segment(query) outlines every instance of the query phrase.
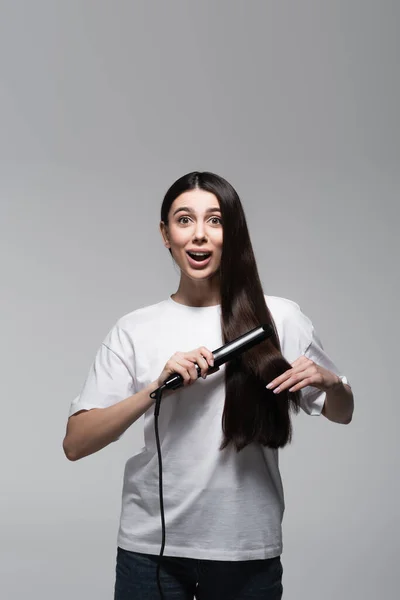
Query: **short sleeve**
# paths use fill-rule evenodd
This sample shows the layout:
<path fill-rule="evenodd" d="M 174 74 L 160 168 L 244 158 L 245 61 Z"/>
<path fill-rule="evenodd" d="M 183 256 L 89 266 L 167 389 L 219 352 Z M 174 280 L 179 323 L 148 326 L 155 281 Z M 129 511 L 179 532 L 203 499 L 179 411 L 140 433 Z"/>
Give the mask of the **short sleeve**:
<path fill-rule="evenodd" d="M 338 367 L 328 355 L 324 349 L 321 341 L 313 326 L 312 325 L 311 338 L 303 352 L 305 356 L 319 365 L 333 372 L 337 375 L 344 378 L 343 382 L 350 385 L 349 381 L 343 374 Z M 302 407 L 305 412 L 312 416 L 320 416 L 326 397 L 326 393 L 313 386 L 307 386 L 301 390 L 302 400 Z"/>
<path fill-rule="evenodd" d="M 324 349 L 322 342 L 314 327 L 310 318 L 302 312 L 298 304 L 290 301 L 290 307 L 284 321 L 282 347 L 283 354 L 290 364 L 295 361 L 300 355 L 304 355 L 319 365 L 333 372 L 339 376 L 344 377 L 343 382 L 350 385 L 347 379 Z M 304 412 L 311 416 L 318 416 L 321 414 L 326 397 L 326 393 L 313 386 L 306 386 L 300 390 L 300 405 Z"/>
<path fill-rule="evenodd" d="M 124 331 L 116 324 L 107 335 L 98 349 L 80 393 L 72 400 L 69 411 L 69 417 L 81 410 L 89 410 L 95 408 L 105 408 L 117 403 L 137 392 L 134 371 L 135 373 L 133 346 Z"/>

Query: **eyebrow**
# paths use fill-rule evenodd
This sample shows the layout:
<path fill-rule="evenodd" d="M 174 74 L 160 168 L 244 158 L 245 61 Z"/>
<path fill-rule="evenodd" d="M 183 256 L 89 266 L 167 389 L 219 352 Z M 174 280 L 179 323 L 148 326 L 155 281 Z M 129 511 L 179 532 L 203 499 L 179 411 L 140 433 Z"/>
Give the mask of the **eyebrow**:
<path fill-rule="evenodd" d="M 191 213 L 195 213 L 194 212 L 190 207 L 183 206 L 181 207 L 180 207 L 174 211 L 173 216 L 178 213 L 178 212 L 183 211 Z M 209 208 L 204 212 L 208 213 L 215 212 L 220 212 L 221 214 L 221 211 L 219 207 L 211 207 L 213 208 Z"/>

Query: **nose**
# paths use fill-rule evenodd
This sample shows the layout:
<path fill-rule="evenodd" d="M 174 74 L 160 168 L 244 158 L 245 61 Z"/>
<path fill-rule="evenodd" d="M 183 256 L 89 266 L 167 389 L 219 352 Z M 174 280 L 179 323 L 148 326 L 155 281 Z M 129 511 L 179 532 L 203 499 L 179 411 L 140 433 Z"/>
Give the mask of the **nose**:
<path fill-rule="evenodd" d="M 200 220 L 197 223 L 194 236 L 194 239 L 202 239 L 206 238 L 206 237 L 204 225 Z"/>

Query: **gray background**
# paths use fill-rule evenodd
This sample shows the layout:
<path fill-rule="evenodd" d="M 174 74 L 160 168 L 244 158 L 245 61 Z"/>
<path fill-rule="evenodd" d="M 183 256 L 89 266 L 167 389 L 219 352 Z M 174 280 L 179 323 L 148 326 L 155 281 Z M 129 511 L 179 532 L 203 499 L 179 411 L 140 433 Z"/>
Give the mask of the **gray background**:
<path fill-rule="evenodd" d="M 178 288 L 179 272 L 162 243 L 158 228 L 162 196 L 175 179 L 191 170 L 211 170 L 227 178 L 241 195 L 265 293 L 294 299 L 313 322 L 329 354 L 351 381 L 357 407 L 349 427 L 301 414 L 296 417 L 294 442 L 280 453 L 286 503 L 284 522 L 284 598 L 315 600 L 396 598 L 398 593 L 399 517 L 398 387 L 397 382 L 398 315 L 399 125 L 399 3 L 392 1 L 200 1 L 20 1 L 0 2 L 0 166 L 2 293 L 2 432 L 0 577 L 2 598 L 83 599 L 109 600 L 112 596 L 123 469 L 128 456 L 142 445 L 142 418 L 118 442 L 74 464 L 65 459 L 62 448 L 69 403 L 79 392 L 98 347 L 116 319 L 132 310 L 164 299 Z"/>

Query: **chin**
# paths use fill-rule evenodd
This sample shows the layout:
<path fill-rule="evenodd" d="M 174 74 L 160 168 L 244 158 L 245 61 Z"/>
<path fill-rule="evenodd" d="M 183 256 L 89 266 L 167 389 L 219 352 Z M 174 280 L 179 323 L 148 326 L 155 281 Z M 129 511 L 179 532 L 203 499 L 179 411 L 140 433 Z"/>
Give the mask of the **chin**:
<path fill-rule="evenodd" d="M 207 272 L 202 272 L 200 269 L 198 272 L 194 271 L 184 271 L 186 275 L 190 278 L 194 280 L 205 279 L 209 279 L 215 277 L 219 275 L 219 269 Z"/>

